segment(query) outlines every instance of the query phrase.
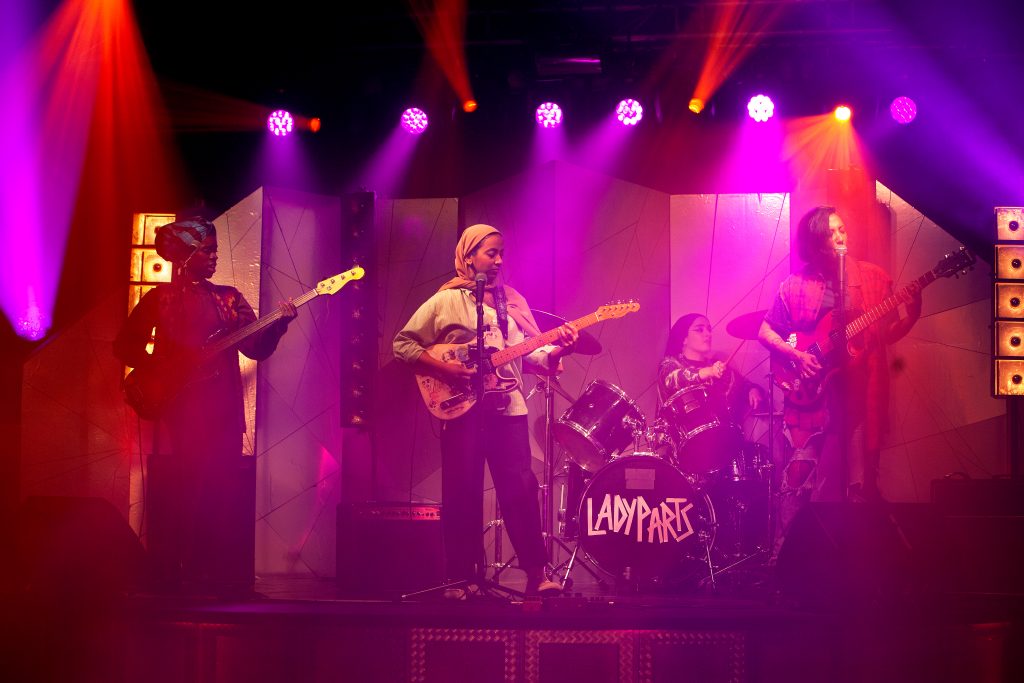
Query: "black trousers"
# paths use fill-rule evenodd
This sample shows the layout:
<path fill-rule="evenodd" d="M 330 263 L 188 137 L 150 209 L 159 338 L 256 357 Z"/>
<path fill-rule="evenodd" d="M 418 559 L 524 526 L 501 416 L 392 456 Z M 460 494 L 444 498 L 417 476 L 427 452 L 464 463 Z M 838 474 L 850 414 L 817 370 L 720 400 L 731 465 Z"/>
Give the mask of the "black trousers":
<path fill-rule="evenodd" d="M 505 416 L 477 405 L 463 416 L 444 423 L 441 435 L 442 467 L 442 527 L 448 579 L 480 578 L 486 569 L 482 518 L 484 462 L 489 466 L 505 526 L 518 557 L 519 566 L 527 571 L 540 569 L 547 561 L 543 540 L 538 498 L 538 482 L 532 470 L 527 416 Z"/>

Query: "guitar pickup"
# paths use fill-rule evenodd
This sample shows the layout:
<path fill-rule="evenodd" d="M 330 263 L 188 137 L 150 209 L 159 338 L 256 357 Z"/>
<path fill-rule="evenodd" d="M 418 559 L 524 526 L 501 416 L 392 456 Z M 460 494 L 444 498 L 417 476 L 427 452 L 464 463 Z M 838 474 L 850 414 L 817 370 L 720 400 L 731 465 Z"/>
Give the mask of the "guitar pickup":
<path fill-rule="evenodd" d="M 448 410 L 462 403 L 464 403 L 470 400 L 471 396 L 465 393 L 461 393 L 453 396 L 443 401 L 439 404 L 441 409 Z"/>

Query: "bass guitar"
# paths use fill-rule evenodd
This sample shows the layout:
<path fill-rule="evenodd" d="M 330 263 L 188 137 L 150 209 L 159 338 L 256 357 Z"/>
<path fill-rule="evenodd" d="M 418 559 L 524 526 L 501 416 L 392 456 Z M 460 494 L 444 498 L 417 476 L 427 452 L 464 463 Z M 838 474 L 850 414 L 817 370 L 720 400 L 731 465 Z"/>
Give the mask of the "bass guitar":
<path fill-rule="evenodd" d="M 476 344 L 434 344 L 424 351 L 436 359 L 449 363 L 460 363 L 469 368 L 477 367 L 482 376 L 484 396 L 491 394 L 509 393 L 520 385 L 514 374 L 503 375 L 499 372 L 500 368 L 542 346 L 555 342 L 558 338 L 557 328 L 500 350 L 491 348 L 484 348 L 486 356 L 481 364 L 476 357 L 477 353 Z M 416 382 L 428 410 L 435 416 L 443 420 L 453 419 L 466 413 L 478 400 L 473 381 L 459 382 L 429 374 L 416 373 Z M 571 322 L 578 331 L 604 320 L 623 317 L 640 309 L 640 304 L 635 301 L 603 305 L 592 313 Z"/>
<path fill-rule="evenodd" d="M 143 419 L 153 420 L 158 418 L 169 400 L 190 383 L 202 377 L 202 369 L 207 362 L 219 354 L 232 348 L 248 337 L 262 330 L 282 317 L 283 310 L 277 310 L 235 331 L 222 335 L 218 333 L 211 337 L 203 347 L 188 354 L 187 358 L 176 356 L 172 358 L 151 357 L 146 365 L 133 369 L 123 380 L 122 389 L 126 403 Z M 297 309 L 319 295 L 334 294 L 350 281 L 362 279 L 366 273 L 362 267 L 357 266 L 347 271 L 321 281 L 312 289 L 293 300 L 293 304 Z"/>
<path fill-rule="evenodd" d="M 835 374 L 845 366 L 855 362 L 865 349 L 863 333 L 898 307 L 900 303 L 908 302 L 913 298 L 912 289 L 915 284 L 922 289 L 941 277 L 948 278 L 970 270 L 977 258 L 962 246 L 958 251 L 946 255 L 934 268 L 852 320 L 839 330 L 835 324 L 835 311 L 831 311 L 820 320 L 811 333 L 792 333 L 787 341 L 791 347 L 814 355 L 823 368 L 812 378 L 802 378 L 800 364 L 790 357 L 777 353 L 771 353 L 771 368 L 776 384 L 786 392 L 786 400 L 794 405 L 806 408 L 816 405 L 822 398 L 826 387 Z"/>

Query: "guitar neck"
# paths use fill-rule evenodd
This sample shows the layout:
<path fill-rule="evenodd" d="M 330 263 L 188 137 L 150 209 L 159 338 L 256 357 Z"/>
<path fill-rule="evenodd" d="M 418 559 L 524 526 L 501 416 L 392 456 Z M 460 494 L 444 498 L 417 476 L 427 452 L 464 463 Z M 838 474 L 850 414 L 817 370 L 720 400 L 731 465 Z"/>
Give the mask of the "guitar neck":
<path fill-rule="evenodd" d="M 543 346 L 552 343 L 558 339 L 558 329 L 556 328 L 535 337 L 530 338 L 520 343 L 496 352 L 490 356 L 491 362 L 495 368 L 502 366 Z M 581 330 L 600 321 L 599 314 L 595 312 L 570 322 L 577 330 Z"/>
<path fill-rule="evenodd" d="M 863 332 L 876 322 L 896 309 L 900 303 L 908 302 L 911 298 L 910 291 L 912 285 L 908 285 L 873 307 L 846 325 L 844 330 L 846 339 L 850 340 Z M 935 271 L 929 271 L 914 281 L 922 289 L 936 280 Z"/>
<path fill-rule="evenodd" d="M 203 350 L 203 355 L 205 359 L 211 358 L 231 348 L 250 336 L 260 331 L 281 318 L 283 314 L 282 309 L 277 308 L 274 312 L 262 317 L 218 340 Z M 309 302 L 319 294 L 315 288 L 292 300 L 293 305 L 297 308 Z"/>

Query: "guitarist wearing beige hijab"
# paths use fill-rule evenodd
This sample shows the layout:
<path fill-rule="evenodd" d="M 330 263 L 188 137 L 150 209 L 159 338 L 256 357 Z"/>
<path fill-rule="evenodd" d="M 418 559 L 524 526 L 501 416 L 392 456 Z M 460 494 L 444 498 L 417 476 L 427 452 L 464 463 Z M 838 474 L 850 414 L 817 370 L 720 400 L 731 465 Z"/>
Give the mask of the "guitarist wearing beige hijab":
<path fill-rule="evenodd" d="M 499 230 L 481 223 L 465 229 L 455 249 L 455 276 L 419 307 L 393 341 L 394 356 L 412 366 L 429 410 L 443 420 L 441 435 L 442 469 L 442 523 L 447 579 L 462 586 L 445 591 L 446 599 L 463 599 L 484 579 L 485 559 L 482 531 L 484 462 L 490 469 L 502 514 L 521 569 L 527 573 L 526 594 L 556 594 L 562 587 L 549 579 L 539 509 L 537 478 L 532 470 L 526 407 L 518 361 L 540 375 L 558 373 L 561 357 L 572 351 L 579 335 L 575 326 L 569 323 L 542 335 L 523 296 L 503 282 L 504 240 Z M 515 362 L 503 362 L 498 370 L 488 360 L 481 364 L 471 355 L 477 338 L 477 316 L 482 313 L 484 346 L 500 353 L 515 350 Z M 477 293 L 483 292 L 481 310 L 477 306 Z"/>

